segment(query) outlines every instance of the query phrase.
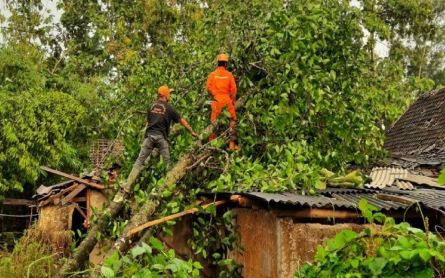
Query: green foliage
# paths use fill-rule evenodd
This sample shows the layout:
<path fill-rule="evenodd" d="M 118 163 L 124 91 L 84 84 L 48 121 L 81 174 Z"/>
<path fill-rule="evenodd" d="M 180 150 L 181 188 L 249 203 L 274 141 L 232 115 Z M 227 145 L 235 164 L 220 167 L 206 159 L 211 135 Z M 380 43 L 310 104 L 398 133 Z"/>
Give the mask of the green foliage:
<path fill-rule="evenodd" d="M 281 0 L 267 1 L 252 0 L 240 3 L 232 1 L 206 1 L 205 5 L 200 1 L 136 1 L 131 7 L 119 1 L 109 1 L 105 6 L 98 1 L 66 1 L 60 1 L 62 36 L 52 41 L 54 34 L 45 29 L 37 28 L 36 20 L 51 26 L 51 21 L 43 16 L 37 16 L 42 8 L 40 2 L 29 4 L 29 9 L 24 9 L 25 4 L 14 1 L 8 6 L 16 16 L 9 22 L 8 29 L 27 25 L 36 27 L 26 29 L 28 34 L 13 33 L 5 34 L 9 44 L 5 57 L 9 68 L 3 75 L 3 80 L 21 80 L 26 82 L 4 83 L 8 91 L 20 91 L 38 87 L 41 91 L 56 90 L 70 95 L 83 106 L 86 114 L 81 122 L 86 140 L 100 136 L 111 138 L 118 136 L 125 141 L 127 148 L 124 169 L 128 168 L 138 153 L 142 134 L 142 118 L 131 113 L 135 110 L 145 110 L 156 96 L 156 88 L 164 82 L 177 89 L 172 101 L 184 118 L 189 119 L 193 127 L 199 131 L 208 124 L 209 108 L 205 100 L 210 98 L 204 91 L 205 79 L 214 66 L 214 57 L 220 51 L 228 51 L 231 57 L 229 68 L 236 76 L 239 87 L 239 95 L 248 98 L 240 112 L 238 131 L 243 150 L 240 155 L 231 157 L 232 168 L 213 183 L 211 188 L 223 189 L 221 185 L 229 181 L 226 188 L 257 189 L 268 191 L 293 190 L 300 184 L 306 192 L 313 192 L 313 184 L 319 184 L 319 169 L 323 167 L 337 171 L 342 170 L 350 164 L 366 165 L 383 155 L 382 148 L 384 130 L 400 115 L 413 98 L 415 89 L 427 89 L 431 87 L 421 76 L 405 76 L 406 68 L 401 59 L 394 58 L 379 60 L 369 55 L 369 47 L 363 44 L 363 25 L 383 38 L 391 37 L 394 26 L 412 28 L 409 20 L 416 20 L 419 14 L 429 19 L 434 12 L 429 4 L 422 8 L 410 4 L 406 8 L 412 11 L 403 26 L 393 23 L 404 19 L 394 14 L 387 15 L 395 20 L 386 20 L 381 12 L 382 4 L 375 9 L 352 8 L 349 1 L 334 0 L 322 1 L 288 1 L 284 6 Z M 182 132 L 172 140 L 172 158 L 174 159 L 190 145 L 191 137 Z M 205 172 L 206 183 L 218 177 L 218 170 Z M 46 46 L 36 53 L 16 50 Z M 416 23 L 419 31 L 432 22 L 426 20 Z M 413 34 L 414 30 L 398 29 L 401 36 Z M 386 9 L 393 11 L 398 10 L 390 4 Z M 44 42 L 40 46 L 35 40 Z"/>
<path fill-rule="evenodd" d="M 76 159 L 76 149 L 67 140 L 75 140 L 82 121 L 84 116 L 84 111 L 81 105 L 70 96 L 59 92 L 36 92 L 30 91 L 17 94 L 6 92 L 0 92 L 0 166 L 2 170 L 0 174 L 0 193 L 13 189 L 22 191 L 25 184 L 33 184 L 39 176 L 39 166 L 45 164 L 55 167 L 65 166 L 73 166 L 73 163 L 79 163 Z"/>
<path fill-rule="evenodd" d="M 444 185 L 445 183 L 445 169 L 442 169 L 438 178 L 438 183 L 442 185 Z"/>
<path fill-rule="evenodd" d="M 232 211 L 226 211 L 224 214 L 217 217 L 216 206 L 209 206 L 206 210 L 207 214 L 199 214 L 193 223 L 193 236 L 189 242 L 189 244 L 195 254 L 213 263 L 218 269 L 218 277 L 223 278 L 241 277 L 241 270 L 240 266 L 236 264 L 234 260 L 228 257 L 229 251 L 239 251 L 239 239 L 236 235 L 235 226 L 233 220 Z"/>
<path fill-rule="evenodd" d="M 239 88 L 238 96 L 247 98 L 245 104 L 238 112 L 239 118 L 237 129 L 242 151 L 227 155 L 220 140 L 211 144 L 216 150 L 205 167 L 199 166 L 192 170 L 177 188 L 170 188 L 162 193 L 164 198 L 159 216 L 177 212 L 194 203 L 197 192 L 211 190 L 218 191 L 259 190 L 268 192 L 301 190 L 307 194 L 323 188 L 324 177 L 319 174 L 323 168 L 342 173 L 351 165 L 367 165 L 385 155 L 382 149 L 385 131 L 409 105 L 418 92 L 431 89 L 434 85 L 430 79 L 439 80 L 443 53 L 440 48 L 444 41 L 438 18 L 442 15 L 441 1 L 360 1 L 361 7 L 353 7 L 345 0 L 264 1 L 200 0 L 136 0 L 130 4 L 117 0 L 106 1 L 69 0 L 57 1 L 61 14 L 60 25 L 42 14 L 43 2 L 10 0 L 7 6 L 13 16 L 5 24 L 4 32 L 5 44 L 0 50 L 0 192 L 33 188 L 39 175 L 38 166 L 44 164 L 74 170 L 88 161 L 81 155 L 87 141 L 99 137 L 123 139 L 127 148 L 123 158 L 124 174 L 130 168 L 138 153 L 143 135 L 143 117 L 132 112 L 147 109 L 156 96 L 158 86 L 165 83 L 176 89 L 171 102 L 198 132 L 209 124 L 209 96 L 204 89 L 206 77 L 215 66 L 215 55 L 224 50 L 232 56 L 228 67 L 235 75 Z M 116 258 L 101 270 L 104 276 L 120 275 L 125 272 L 141 275 L 152 265 L 155 275 L 180 273 L 191 276 L 199 268 L 191 262 L 177 261 L 176 255 L 149 246 L 152 250 L 142 246 L 123 258 Z M 200 215 L 194 230 L 206 232 L 195 236 L 194 252 L 212 259 L 226 277 L 234 274 L 239 269 L 221 254 L 236 246 L 232 227 L 225 222 L 216 223 L 215 217 Z M 137 186 L 135 201 L 139 206 L 162 180 L 164 168 L 154 157 Z M 188 149 L 193 139 L 183 129 L 170 138 L 172 161 Z M 377 38 L 389 41 L 390 57 L 381 59 L 373 55 Z M 108 231 L 113 237 L 120 234 L 126 222 L 115 220 Z M 408 47 L 402 42 L 412 37 L 414 41 Z M 171 223 L 161 228 L 167 234 Z M 379 267 L 374 262 L 372 267 L 377 273 Z M 436 42 L 439 50 L 431 48 Z"/>
<path fill-rule="evenodd" d="M 359 233 L 349 230 L 345 230 L 337 234 L 335 238 L 328 241 L 325 247 L 319 246 L 315 258 L 315 263 L 306 265 L 294 276 L 307 278 L 314 277 L 434 277 L 434 273 L 439 275 L 444 272 L 445 262 L 445 257 L 443 253 L 445 249 L 445 242 L 430 232 L 411 227 L 408 223 L 395 224 L 394 219 L 387 217 L 380 213 L 372 213 L 377 209 L 369 204 L 365 200 L 361 200 L 359 206 L 365 218 L 371 223 L 382 223 L 382 226 L 369 226 Z"/>
<path fill-rule="evenodd" d="M 162 242 L 152 236 L 149 240 L 149 244 L 143 243 L 132 248 L 126 256 L 120 257 L 118 253 L 116 252 L 108 258 L 100 270 L 103 277 L 109 278 L 114 277 L 131 277 L 135 278 L 140 277 L 176 277 L 181 278 L 196 277 L 200 277 L 199 272 L 202 267 L 200 263 L 190 260 L 186 261 L 177 257 L 173 249 L 166 250 Z"/>
<path fill-rule="evenodd" d="M 24 45 L 15 45 L 0 49 L 0 91 L 5 91 L 18 93 L 23 91 L 36 90 L 43 88 L 45 84 L 44 67 L 40 62 L 44 54 L 35 48 Z"/>

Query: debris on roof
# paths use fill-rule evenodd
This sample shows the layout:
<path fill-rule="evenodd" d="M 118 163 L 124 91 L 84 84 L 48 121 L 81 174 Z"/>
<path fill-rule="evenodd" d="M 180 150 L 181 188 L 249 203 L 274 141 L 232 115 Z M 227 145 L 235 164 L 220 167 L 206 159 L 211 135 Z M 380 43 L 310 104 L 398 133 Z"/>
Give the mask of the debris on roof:
<path fill-rule="evenodd" d="M 400 179 L 408 176 L 408 170 L 400 168 L 377 167 L 373 168 L 370 174 L 370 178 L 372 179 L 371 183 L 364 186 L 370 188 L 384 188 L 384 187 L 396 185 L 396 181 L 399 181 Z M 406 183 L 399 183 L 398 185 L 402 186 L 401 190 L 402 189 L 413 189 L 412 184 Z"/>
<path fill-rule="evenodd" d="M 443 128 L 445 125 L 445 89 L 441 89 L 420 96 L 400 118 L 388 132 L 384 146 L 389 151 L 393 157 L 398 159 L 400 165 L 404 167 L 414 167 L 420 165 L 425 165 L 436 166 L 445 163 L 445 129 Z"/>
<path fill-rule="evenodd" d="M 381 167 L 377 167 L 372 169 L 370 176 L 372 180 L 370 183 L 365 185 L 365 187 L 370 188 L 382 189 L 386 187 L 395 187 L 404 190 L 414 190 L 416 186 L 424 186 L 436 188 L 445 189 L 445 188 L 437 183 L 434 178 L 428 177 L 423 175 L 415 174 L 405 169 L 399 168 Z"/>
<path fill-rule="evenodd" d="M 240 195 L 248 198 L 267 208 L 274 208 L 297 209 L 305 208 L 358 210 L 358 204 L 361 199 L 366 199 L 368 203 L 375 206 L 381 211 L 404 211 L 417 203 L 427 208 L 438 210 L 445 210 L 445 190 L 431 189 L 425 189 L 403 190 L 393 186 L 380 189 L 354 189 L 328 188 L 322 191 L 316 196 L 304 196 L 297 192 L 291 193 L 274 193 L 252 192 L 234 192 L 212 193 L 202 193 L 201 195 L 209 197 L 212 199 L 229 199 L 233 195 Z"/>

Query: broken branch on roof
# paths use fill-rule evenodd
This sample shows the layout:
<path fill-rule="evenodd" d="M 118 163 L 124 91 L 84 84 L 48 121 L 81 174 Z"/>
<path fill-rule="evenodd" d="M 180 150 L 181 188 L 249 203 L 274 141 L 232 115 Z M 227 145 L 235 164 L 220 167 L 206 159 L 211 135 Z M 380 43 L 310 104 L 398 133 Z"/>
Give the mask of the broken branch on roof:
<path fill-rule="evenodd" d="M 76 181 L 82 184 L 87 185 L 94 188 L 99 189 L 101 190 L 105 188 L 103 185 L 90 181 L 71 175 L 57 170 L 55 170 L 45 166 L 41 166 L 40 168 L 45 171 L 49 173 L 50 173 L 63 177 Z"/>

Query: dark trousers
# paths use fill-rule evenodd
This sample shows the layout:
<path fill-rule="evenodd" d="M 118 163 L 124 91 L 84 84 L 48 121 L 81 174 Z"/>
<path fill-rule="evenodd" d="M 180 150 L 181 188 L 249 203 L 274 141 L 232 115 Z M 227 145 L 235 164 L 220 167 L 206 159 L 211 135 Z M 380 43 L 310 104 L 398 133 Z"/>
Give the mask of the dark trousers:
<path fill-rule="evenodd" d="M 170 156 L 168 143 L 164 136 L 156 134 L 152 135 L 153 134 L 148 134 L 141 147 L 139 155 L 135 163 L 134 167 L 141 168 L 144 162 L 149 156 L 152 152 L 154 148 L 157 148 L 165 163 L 166 163 L 167 169 L 170 165 Z"/>

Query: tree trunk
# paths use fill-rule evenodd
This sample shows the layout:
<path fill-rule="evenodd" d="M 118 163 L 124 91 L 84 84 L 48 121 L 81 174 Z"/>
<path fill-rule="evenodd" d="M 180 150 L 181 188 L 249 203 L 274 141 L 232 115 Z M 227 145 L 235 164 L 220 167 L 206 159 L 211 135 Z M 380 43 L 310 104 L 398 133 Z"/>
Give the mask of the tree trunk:
<path fill-rule="evenodd" d="M 174 185 L 186 175 L 187 171 L 187 167 L 193 164 L 193 153 L 199 150 L 200 144 L 195 143 L 189 152 L 183 154 L 173 168 L 167 172 L 165 182 L 162 186 L 157 188 L 145 203 L 130 220 L 121 237 L 114 244 L 113 249 L 126 252 L 132 241 L 125 236 L 130 229 L 146 222 L 149 217 L 153 214 L 161 202 L 162 196 L 162 192 L 166 189 Z M 89 231 L 85 238 L 76 250 L 73 255 L 62 267 L 57 276 L 58 277 L 66 277 L 82 267 L 89 258 L 90 253 L 98 241 L 97 235 L 105 230 L 108 218 L 114 218 L 121 210 L 123 206 L 123 200 L 126 196 L 121 189 L 116 195 L 112 203 L 102 215 L 97 222 Z M 215 126 L 211 124 L 206 128 L 205 132 L 207 135 L 213 132 Z M 243 105 L 245 98 L 240 98 L 236 103 L 236 109 Z M 133 188 L 133 183 L 129 187 Z"/>
<path fill-rule="evenodd" d="M 162 195 L 163 191 L 173 186 L 185 176 L 187 172 L 187 167 L 195 161 L 190 153 L 186 153 L 188 154 L 183 155 L 178 162 L 167 174 L 165 183 L 160 187 L 156 188 L 155 192 L 150 195 L 150 197 L 144 204 L 131 218 L 128 224 L 125 228 L 121 236 L 115 243 L 112 250 L 110 250 L 109 255 L 115 250 L 124 253 L 127 251 L 133 241 L 139 237 L 136 236 L 132 238 L 127 237 L 128 231 L 135 227 L 139 226 L 148 221 L 149 217 L 154 214 L 156 210 L 160 204 L 162 199 Z"/>
<path fill-rule="evenodd" d="M 138 239 L 138 235 L 131 238 L 127 237 L 127 233 L 133 228 L 143 224 L 148 221 L 149 217 L 153 215 L 160 204 L 162 197 L 162 192 L 174 185 L 186 175 L 188 166 L 192 165 L 194 161 L 198 161 L 203 157 L 208 156 L 208 153 L 204 153 L 194 160 L 192 154 L 198 150 L 199 146 L 195 145 L 192 150 L 181 157 L 174 167 L 167 174 L 165 183 L 160 187 L 156 189 L 156 191 L 131 218 L 122 235 L 115 243 L 112 250 L 107 254 L 110 255 L 116 250 L 124 254 L 129 248 L 132 242 Z M 216 127 L 215 125 L 211 125 L 206 128 L 205 134 L 207 135 L 211 134 Z M 246 98 L 240 98 L 235 105 L 238 108 L 243 105 Z"/>
<path fill-rule="evenodd" d="M 97 235 L 101 233 L 105 230 L 107 223 L 109 217 L 113 218 L 120 212 L 123 206 L 123 199 L 119 202 L 113 201 L 98 220 L 91 228 L 85 238 L 78 247 L 74 253 L 72 258 L 66 261 L 58 273 L 57 277 L 64 277 L 68 276 L 73 272 L 82 267 L 85 262 L 88 261 L 90 252 L 98 242 L 98 238 Z"/>

